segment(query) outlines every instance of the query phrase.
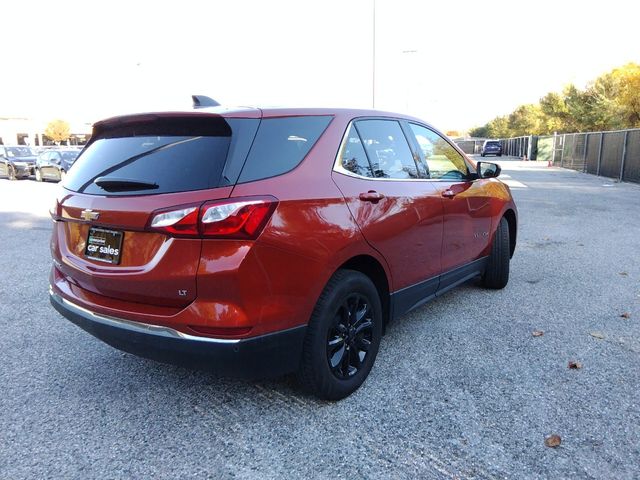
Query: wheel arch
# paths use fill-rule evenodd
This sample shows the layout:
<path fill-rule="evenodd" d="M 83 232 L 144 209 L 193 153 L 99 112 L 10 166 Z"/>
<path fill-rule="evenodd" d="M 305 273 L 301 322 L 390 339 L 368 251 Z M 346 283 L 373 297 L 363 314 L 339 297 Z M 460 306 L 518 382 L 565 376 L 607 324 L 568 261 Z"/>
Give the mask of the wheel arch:
<path fill-rule="evenodd" d="M 509 229 L 510 249 L 510 256 L 513 257 L 515 250 L 517 239 L 517 220 L 515 212 L 511 208 L 505 211 L 503 216 L 507 221 Z"/>

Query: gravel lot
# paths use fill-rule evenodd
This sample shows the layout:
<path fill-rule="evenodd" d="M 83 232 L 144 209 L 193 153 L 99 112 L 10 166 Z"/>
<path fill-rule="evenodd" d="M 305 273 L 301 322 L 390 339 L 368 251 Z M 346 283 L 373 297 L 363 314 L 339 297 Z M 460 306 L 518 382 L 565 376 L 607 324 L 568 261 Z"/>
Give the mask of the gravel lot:
<path fill-rule="evenodd" d="M 485 291 L 470 283 L 395 322 L 387 332 L 372 374 L 356 395 L 337 403 L 320 402 L 300 394 L 290 378 L 252 383 L 218 379 L 208 374 L 155 363 L 113 350 L 62 318 L 48 305 L 49 224 L 47 211 L 57 185 L 0 179 L 0 245 L 2 252 L 0 283 L 0 479 L 67 478 L 372 478 L 639 478 L 640 470 L 640 187 L 528 162 L 503 161 L 506 181 L 512 184 L 520 212 L 519 244 L 513 261 L 511 282 L 504 291 Z M 562 446 L 548 449 L 543 442 L 550 433 L 562 436 Z M 582 363 L 581 370 L 568 369 L 570 360 Z M 534 330 L 545 331 L 541 337 L 531 336 Z"/>

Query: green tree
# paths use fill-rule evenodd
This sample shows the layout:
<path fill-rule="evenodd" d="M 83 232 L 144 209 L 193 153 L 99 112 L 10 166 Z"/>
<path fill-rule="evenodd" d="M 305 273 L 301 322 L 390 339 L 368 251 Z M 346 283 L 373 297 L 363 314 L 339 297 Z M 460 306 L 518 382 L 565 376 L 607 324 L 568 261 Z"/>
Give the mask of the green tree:
<path fill-rule="evenodd" d="M 469 130 L 468 135 L 469 137 L 478 138 L 487 138 L 489 135 L 489 130 L 487 125 L 483 125 L 485 126 L 475 127 Z"/>
<path fill-rule="evenodd" d="M 573 122 L 566 103 L 564 95 L 554 92 L 550 92 L 539 100 L 541 120 L 538 134 L 551 134 L 555 132 L 564 133 L 572 131 L 573 127 Z"/>
<path fill-rule="evenodd" d="M 488 137 L 495 138 L 507 138 L 513 136 L 509 126 L 509 121 L 507 116 L 501 116 L 493 119 L 487 124 L 488 130 Z"/>
<path fill-rule="evenodd" d="M 514 136 L 593 131 L 601 131 L 640 127 L 640 64 L 629 63 L 598 77 L 587 85 L 585 89 L 581 89 L 572 84 L 567 85 L 561 93 L 551 92 L 541 98 L 537 105 L 528 104 L 517 107 L 511 114 L 495 118 L 483 126 L 472 129 L 470 135 L 476 136 L 504 138 Z"/>
<path fill-rule="evenodd" d="M 540 132 L 541 116 L 540 108 L 538 105 L 528 104 L 517 107 L 508 117 L 508 125 L 512 136 L 522 136 L 534 134 Z"/>
<path fill-rule="evenodd" d="M 59 119 L 50 121 L 45 130 L 44 134 L 58 145 L 63 141 L 69 140 L 70 134 L 70 125 L 66 121 Z"/>
<path fill-rule="evenodd" d="M 620 120 L 623 128 L 627 128 L 640 127 L 640 64 L 629 63 L 621 67 L 615 69 L 610 73 L 612 84 L 615 114 Z"/>

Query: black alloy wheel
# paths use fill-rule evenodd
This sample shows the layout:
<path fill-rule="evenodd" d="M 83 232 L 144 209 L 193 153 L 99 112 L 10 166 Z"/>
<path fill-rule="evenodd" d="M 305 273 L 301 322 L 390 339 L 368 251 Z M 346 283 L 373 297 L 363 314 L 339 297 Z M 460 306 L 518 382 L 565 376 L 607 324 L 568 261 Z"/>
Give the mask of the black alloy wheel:
<path fill-rule="evenodd" d="M 346 397 L 358 389 L 366 379 L 375 361 L 381 340 L 383 319 L 380 295 L 376 287 L 368 276 L 358 271 L 343 269 L 336 272 L 327 283 L 316 304 L 307 327 L 298 379 L 305 389 L 320 398 L 328 400 L 338 400 Z"/>
<path fill-rule="evenodd" d="M 327 338 L 327 359 L 332 373 L 339 379 L 346 379 L 356 374 L 365 361 L 373 340 L 373 315 L 369 302 L 364 296 L 354 292 L 344 300 L 335 313 L 333 326 L 329 330 Z"/>

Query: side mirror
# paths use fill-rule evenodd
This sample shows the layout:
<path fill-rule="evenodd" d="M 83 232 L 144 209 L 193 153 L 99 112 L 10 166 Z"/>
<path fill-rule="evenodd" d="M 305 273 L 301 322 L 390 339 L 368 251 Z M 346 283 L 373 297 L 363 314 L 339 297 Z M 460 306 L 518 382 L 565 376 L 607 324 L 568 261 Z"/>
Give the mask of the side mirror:
<path fill-rule="evenodd" d="M 476 166 L 478 178 L 495 178 L 499 176 L 501 172 L 501 168 L 498 164 L 489 162 L 477 162 Z"/>

